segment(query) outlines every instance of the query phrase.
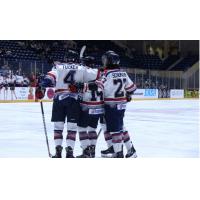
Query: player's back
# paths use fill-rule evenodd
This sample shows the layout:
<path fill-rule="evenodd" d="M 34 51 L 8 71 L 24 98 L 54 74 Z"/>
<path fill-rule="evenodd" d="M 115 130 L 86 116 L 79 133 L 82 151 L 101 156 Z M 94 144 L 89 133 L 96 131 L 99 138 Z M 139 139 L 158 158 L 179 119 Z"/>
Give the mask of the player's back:
<path fill-rule="evenodd" d="M 82 107 L 93 108 L 102 108 L 104 104 L 103 99 L 103 89 L 101 85 L 96 82 L 97 86 L 97 90 L 95 89 L 89 89 L 88 83 L 86 86 L 85 86 L 82 98 L 82 104 L 81 102 Z"/>
<path fill-rule="evenodd" d="M 95 80 L 97 75 L 97 70 L 91 70 L 82 65 L 73 63 L 67 63 L 63 64 L 60 64 L 55 66 L 48 74 L 49 75 L 53 77 L 56 83 L 55 84 L 56 91 L 57 90 L 69 90 L 69 86 L 74 83 L 79 82 L 83 83 L 86 82 L 93 80 Z"/>
<path fill-rule="evenodd" d="M 56 68 L 57 72 L 56 89 L 69 89 L 69 85 L 76 82 L 83 82 L 83 78 L 84 74 L 83 67 L 80 65 L 75 64 L 71 63 L 66 63 L 68 64 L 58 65 Z"/>
<path fill-rule="evenodd" d="M 105 71 L 103 80 L 104 84 L 104 102 L 107 103 L 120 103 L 127 102 L 126 96 L 126 92 L 127 88 L 132 87 L 133 83 L 130 79 L 127 73 L 118 69 L 114 69 L 112 70 L 107 70 Z"/>

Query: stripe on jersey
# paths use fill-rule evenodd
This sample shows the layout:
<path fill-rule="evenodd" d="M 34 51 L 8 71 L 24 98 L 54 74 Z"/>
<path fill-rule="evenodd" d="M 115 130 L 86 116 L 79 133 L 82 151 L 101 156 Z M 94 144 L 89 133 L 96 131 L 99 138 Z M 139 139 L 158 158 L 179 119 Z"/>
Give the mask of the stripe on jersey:
<path fill-rule="evenodd" d="M 134 86 L 136 90 L 135 84 L 132 84 L 132 85 L 126 88 L 125 89 L 125 90 L 129 90 L 134 89 Z"/>
<path fill-rule="evenodd" d="M 54 91 L 56 92 L 55 93 L 63 92 L 66 91 L 70 91 L 67 89 L 58 89 Z"/>
<path fill-rule="evenodd" d="M 103 101 L 99 102 L 87 102 L 83 101 L 82 103 L 81 101 L 81 104 L 86 105 L 101 105 L 105 103 Z"/>
<path fill-rule="evenodd" d="M 104 101 L 107 102 L 112 101 L 110 102 L 115 101 L 113 102 L 122 101 L 127 101 L 127 99 L 125 98 L 104 98 Z"/>
<path fill-rule="evenodd" d="M 56 76 L 53 74 L 49 72 L 46 74 L 54 78 L 54 80 L 56 80 Z"/>

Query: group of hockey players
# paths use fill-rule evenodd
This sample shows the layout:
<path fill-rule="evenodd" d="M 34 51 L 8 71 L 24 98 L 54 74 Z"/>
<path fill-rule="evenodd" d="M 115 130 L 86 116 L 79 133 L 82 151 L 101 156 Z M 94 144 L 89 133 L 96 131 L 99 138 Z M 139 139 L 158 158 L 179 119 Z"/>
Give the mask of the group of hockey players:
<path fill-rule="evenodd" d="M 136 152 L 128 132 L 125 127 L 123 121 L 127 102 L 131 101 L 131 96 L 136 89 L 136 87 L 129 77 L 126 72 L 120 70 L 120 59 L 118 54 L 113 51 L 107 51 L 102 57 L 102 61 L 103 67 L 99 69 L 94 69 L 94 58 L 90 56 L 80 58 L 76 52 L 70 52 L 67 56 L 67 60 L 63 63 L 56 63 L 53 68 L 41 81 L 38 88 L 36 90 L 36 97 L 41 100 L 45 94 L 45 88 L 55 86 L 55 94 L 53 102 L 52 115 L 51 121 L 54 122 L 54 134 L 55 148 L 56 152 L 53 158 L 62 158 L 63 142 L 63 133 L 65 121 L 67 125 L 66 146 L 66 158 L 75 158 L 74 149 L 76 138 L 76 134 L 78 131 L 81 147 L 83 150 L 81 155 L 75 156 L 79 158 L 94 158 L 98 136 L 97 130 L 98 122 L 101 124 L 101 131 L 103 131 L 106 143 L 107 143 L 108 149 L 101 151 L 101 157 L 124 158 L 137 157 Z M 124 155 L 123 146 L 125 146 L 127 150 L 126 156 Z"/>
<path fill-rule="evenodd" d="M 11 96 L 11 100 L 17 99 L 17 97 L 15 93 L 15 87 L 24 87 L 29 85 L 29 81 L 27 77 L 15 74 L 11 71 L 9 74 L 2 76 L 4 75 L 0 75 L 0 96 L 2 91 L 3 93 L 4 99 L 2 100 L 8 100 L 8 93 L 10 89 Z"/>

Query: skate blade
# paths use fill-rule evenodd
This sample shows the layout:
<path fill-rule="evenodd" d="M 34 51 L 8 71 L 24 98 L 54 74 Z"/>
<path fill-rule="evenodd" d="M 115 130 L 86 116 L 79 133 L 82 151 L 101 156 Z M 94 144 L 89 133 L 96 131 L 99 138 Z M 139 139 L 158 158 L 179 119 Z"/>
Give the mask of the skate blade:
<path fill-rule="evenodd" d="M 138 157 L 136 153 L 135 153 L 129 157 L 125 157 L 128 158 L 137 158 Z"/>
<path fill-rule="evenodd" d="M 101 154 L 101 157 L 104 158 L 112 158 L 113 156 L 113 154 Z"/>

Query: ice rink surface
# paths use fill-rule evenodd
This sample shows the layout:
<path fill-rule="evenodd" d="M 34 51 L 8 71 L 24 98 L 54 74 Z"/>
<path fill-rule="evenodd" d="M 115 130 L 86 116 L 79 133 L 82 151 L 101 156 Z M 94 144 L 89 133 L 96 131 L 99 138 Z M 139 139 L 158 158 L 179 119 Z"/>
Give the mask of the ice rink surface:
<path fill-rule="evenodd" d="M 128 104 L 125 119 L 125 125 L 128 130 L 137 151 L 138 157 L 199 157 L 199 100 L 152 100 L 150 101 L 133 101 Z M 40 107 L 40 103 L 0 103 L 0 157 L 48 157 L 46 144 Z M 52 154 L 54 154 L 53 127 L 53 123 L 50 122 L 51 116 L 51 111 L 52 103 L 46 103 L 45 101 L 44 106 L 48 135 Z M 100 150 L 105 149 L 106 145 L 102 132 L 97 142 L 97 149 L 96 151 L 97 157 L 100 157 Z M 75 148 L 75 155 L 78 155 L 82 152 L 80 146 L 79 139 L 77 134 L 77 140 Z M 63 146 L 65 146 L 65 141 L 63 141 Z"/>

